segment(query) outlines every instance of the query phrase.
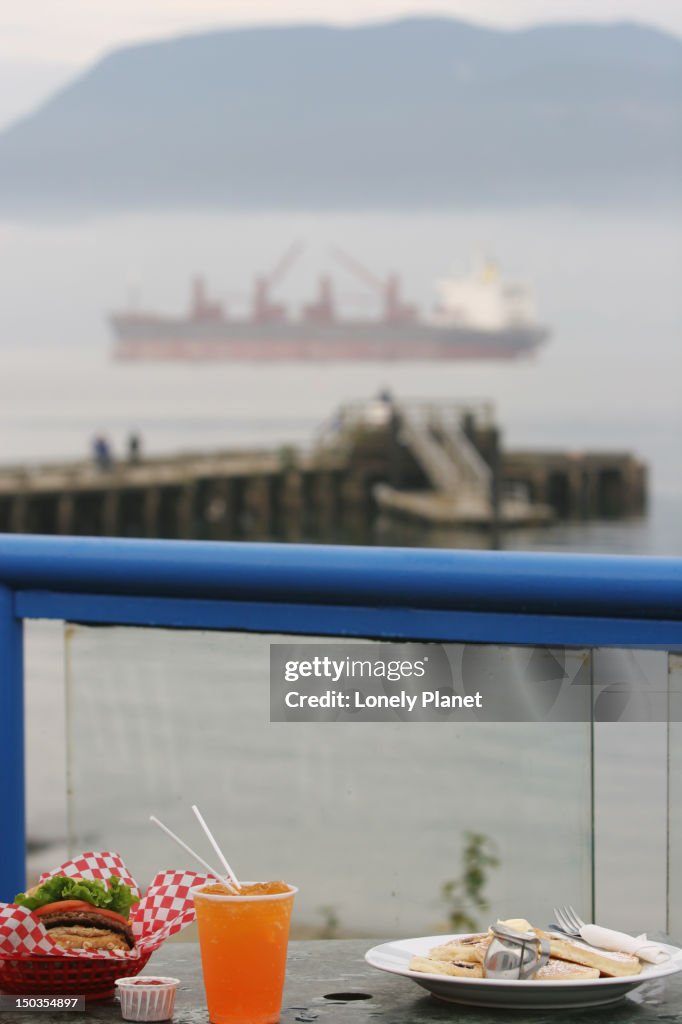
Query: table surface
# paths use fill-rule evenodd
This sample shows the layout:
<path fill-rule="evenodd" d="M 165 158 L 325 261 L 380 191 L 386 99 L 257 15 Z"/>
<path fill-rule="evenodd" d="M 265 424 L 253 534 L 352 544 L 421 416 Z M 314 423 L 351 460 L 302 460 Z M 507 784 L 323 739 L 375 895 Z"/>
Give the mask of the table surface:
<path fill-rule="evenodd" d="M 682 973 L 644 986 L 615 1006 L 590 1010 L 514 1011 L 475 1009 L 440 1003 L 410 980 L 375 970 L 365 963 L 364 954 L 372 940 L 355 940 L 292 941 L 289 950 L 289 959 L 281 1019 L 282 1024 L 331 1024 L 416 1024 L 472 1022 L 476 1024 L 499 1024 L 510 1021 L 551 1024 L 682 1024 Z M 208 1024 L 203 988 L 198 945 L 191 943 L 167 943 L 150 961 L 144 972 L 180 978 L 173 1022 L 177 1024 Z M 66 1024 L 85 1019 L 82 1014 L 21 1011 L 1 1014 L 6 1024 Z M 121 1022 L 118 1002 L 90 1003 L 85 1015 L 90 1021 Z M 349 994 L 364 995 L 369 998 L 348 999 Z"/>

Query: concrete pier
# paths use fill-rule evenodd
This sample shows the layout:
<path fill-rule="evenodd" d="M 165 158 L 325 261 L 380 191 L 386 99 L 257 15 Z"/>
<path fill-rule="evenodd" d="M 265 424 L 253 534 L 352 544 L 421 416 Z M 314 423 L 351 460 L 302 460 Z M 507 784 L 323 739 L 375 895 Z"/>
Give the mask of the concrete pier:
<path fill-rule="evenodd" d="M 619 518 L 645 514 L 647 501 L 647 467 L 628 452 L 560 451 L 518 451 L 505 454 L 503 458 L 502 479 L 508 488 L 519 487 L 526 490 L 531 499 L 551 505 L 559 518 L 577 520 Z"/>
<path fill-rule="evenodd" d="M 629 452 L 503 452 L 490 407 L 484 404 L 404 403 L 384 399 L 344 406 L 306 452 L 286 448 L 279 451 L 232 451 L 148 459 L 100 470 L 90 462 L 81 462 L 0 468 L 0 532 L 204 539 L 367 540 L 378 510 L 434 521 L 464 522 L 492 530 L 505 525 L 505 515 L 516 523 L 642 515 L 646 508 L 647 468 Z"/>
<path fill-rule="evenodd" d="M 258 539 L 278 534 L 293 537 L 300 533 L 306 514 L 313 523 L 320 513 L 325 523 L 335 516 L 328 503 L 334 503 L 337 485 L 335 478 L 342 470 L 337 458 L 302 456 L 294 470 L 274 452 L 226 452 L 216 454 L 149 459 L 133 465 L 122 463 L 101 471 L 88 462 L 0 468 L 0 532 L 150 537 L 223 539 L 236 538 Z M 309 511 L 304 508 L 307 495 L 313 506 Z"/>

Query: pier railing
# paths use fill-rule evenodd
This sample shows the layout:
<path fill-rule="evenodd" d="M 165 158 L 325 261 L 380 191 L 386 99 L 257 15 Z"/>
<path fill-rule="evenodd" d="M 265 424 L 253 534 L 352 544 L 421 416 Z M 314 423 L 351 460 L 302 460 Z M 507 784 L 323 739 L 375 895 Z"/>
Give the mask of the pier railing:
<path fill-rule="evenodd" d="M 326 885 L 342 886 L 350 862 L 355 885 L 382 886 L 408 904 L 422 884 L 421 900 L 446 896 L 467 831 L 488 836 L 503 866 L 491 879 L 491 900 L 513 915 L 515 894 L 562 876 L 563 895 L 594 913 L 611 885 L 628 892 L 648 926 L 682 926 L 682 890 L 673 867 L 682 851 L 682 727 L 677 723 L 682 665 L 682 561 L 666 559 L 310 546 L 1 536 L 0 543 L 0 799 L 3 826 L 0 844 L 0 899 L 10 899 L 25 883 L 26 845 L 23 624 L 30 619 L 55 619 L 68 623 L 66 676 L 69 701 L 70 838 L 75 842 L 99 835 L 92 815 L 106 793 L 103 842 L 134 841 L 144 814 L 129 815 L 135 799 L 151 812 L 177 813 L 184 778 L 218 800 L 228 826 L 246 849 L 251 828 L 254 869 L 295 872 L 309 849 L 309 913 L 319 912 Z M 270 723 L 266 686 L 269 643 L 333 641 L 454 644 L 460 672 L 501 693 L 520 675 L 536 676 L 538 655 L 546 676 L 589 687 L 592 710 L 588 721 L 536 719 L 470 723 Z M 647 722 L 625 708 L 620 721 L 604 724 L 604 699 L 635 694 L 637 679 L 653 694 L 665 693 L 665 714 Z M 558 890 L 539 894 L 537 900 L 559 899 Z M 358 915 L 366 896 L 357 892 Z M 66 785 L 55 769 L 55 787 Z"/>

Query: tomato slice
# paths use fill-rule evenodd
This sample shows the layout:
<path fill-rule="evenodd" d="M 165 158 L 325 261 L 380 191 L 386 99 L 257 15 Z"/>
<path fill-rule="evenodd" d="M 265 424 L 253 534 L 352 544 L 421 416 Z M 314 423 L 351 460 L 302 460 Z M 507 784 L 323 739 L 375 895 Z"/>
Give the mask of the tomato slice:
<path fill-rule="evenodd" d="M 86 901 L 74 900 L 64 900 L 50 903 L 38 908 L 33 912 L 38 916 L 54 913 L 72 911 L 85 911 L 98 914 L 103 917 L 129 926 L 130 922 L 121 915 L 108 909 L 96 907 Z"/>

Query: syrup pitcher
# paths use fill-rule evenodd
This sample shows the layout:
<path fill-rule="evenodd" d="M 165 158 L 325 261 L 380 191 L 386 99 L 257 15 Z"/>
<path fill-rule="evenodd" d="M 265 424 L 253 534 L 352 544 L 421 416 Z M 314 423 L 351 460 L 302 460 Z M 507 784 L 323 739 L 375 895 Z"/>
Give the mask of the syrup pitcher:
<path fill-rule="evenodd" d="M 513 980 L 526 980 L 532 978 L 538 970 L 548 962 L 550 954 L 550 945 L 548 940 L 540 938 L 531 931 L 525 932 L 517 931 L 499 922 L 491 928 L 493 936 L 484 960 L 484 972 L 486 977 Z"/>

